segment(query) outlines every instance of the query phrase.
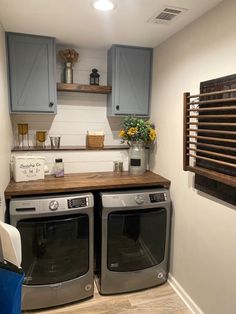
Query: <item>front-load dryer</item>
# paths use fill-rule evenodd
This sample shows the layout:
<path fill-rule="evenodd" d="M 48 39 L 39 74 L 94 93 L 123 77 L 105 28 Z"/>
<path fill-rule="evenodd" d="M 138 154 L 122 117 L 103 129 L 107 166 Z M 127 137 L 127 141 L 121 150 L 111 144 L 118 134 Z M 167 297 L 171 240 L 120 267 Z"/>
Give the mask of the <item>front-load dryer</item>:
<path fill-rule="evenodd" d="M 169 191 L 166 189 L 156 189 L 110 192 L 100 193 L 100 200 L 99 227 L 101 235 L 101 241 L 98 245 L 96 257 L 96 266 L 97 272 L 96 281 L 100 294 L 112 294 L 133 291 L 148 288 L 162 284 L 167 281 L 168 271 L 169 243 L 170 238 L 171 216 L 171 201 Z"/>

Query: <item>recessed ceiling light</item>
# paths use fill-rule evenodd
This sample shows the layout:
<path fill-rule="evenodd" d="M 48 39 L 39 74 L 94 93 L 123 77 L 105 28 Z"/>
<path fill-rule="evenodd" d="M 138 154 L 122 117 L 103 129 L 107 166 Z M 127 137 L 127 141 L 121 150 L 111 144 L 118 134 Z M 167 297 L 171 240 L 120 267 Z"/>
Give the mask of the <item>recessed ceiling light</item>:
<path fill-rule="evenodd" d="M 98 0 L 94 2 L 93 5 L 94 8 L 101 11 L 108 11 L 113 9 L 114 7 L 114 3 L 112 1 L 108 0 Z"/>

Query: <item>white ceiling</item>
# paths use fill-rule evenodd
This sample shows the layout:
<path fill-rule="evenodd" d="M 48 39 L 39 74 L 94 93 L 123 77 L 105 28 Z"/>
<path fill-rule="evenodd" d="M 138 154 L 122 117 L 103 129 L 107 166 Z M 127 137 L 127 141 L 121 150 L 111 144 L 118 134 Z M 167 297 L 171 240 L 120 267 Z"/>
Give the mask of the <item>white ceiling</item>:
<path fill-rule="evenodd" d="M 222 1 L 223 0 L 115 0 L 116 6 L 116 10 L 109 12 L 98 12 L 91 6 L 92 0 L 0 0 L 0 20 L 5 30 L 15 32 L 52 36 L 57 38 L 57 42 L 73 46 L 86 47 L 106 48 L 112 44 L 125 44 L 154 47 L 199 17 Z M 147 23 L 147 20 L 167 5 L 189 9 L 185 13 L 167 25 L 160 25 Z"/>

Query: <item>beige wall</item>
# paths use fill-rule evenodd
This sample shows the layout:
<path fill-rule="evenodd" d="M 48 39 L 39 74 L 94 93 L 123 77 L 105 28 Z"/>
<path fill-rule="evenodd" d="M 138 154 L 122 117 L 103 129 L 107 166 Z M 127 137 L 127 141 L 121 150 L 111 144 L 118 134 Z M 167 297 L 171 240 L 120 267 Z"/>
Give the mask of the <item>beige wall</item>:
<path fill-rule="evenodd" d="M 193 187 L 193 174 L 182 171 L 182 102 L 183 92 L 199 93 L 199 82 L 231 74 L 236 73 L 236 0 L 223 1 L 223 2 L 214 9 L 155 49 L 153 80 L 152 111 L 151 119 L 155 121 L 158 131 L 158 144 L 156 156 L 152 157 L 152 169 L 171 180 L 171 193 L 174 207 L 171 259 L 171 272 L 174 277 L 203 311 L 208 314 L 231 314 L 236 313 L 236 213 L 236 208 L 204 194 L 198 193 Z"/>
<path fill-rule="evenodd" d="M 4 197 L 4 191 L 6 186 L 9 182 L 9 168 L 10 152 L 12 141 L 11 125 L 10 120 L 8 106 L 9 101 L 8 94 L 7 70 L 6 65 L 6 57 L 5 40 L 5 36 L 4 31 L 0 22 L 0 194 L 1 198 L 0 211 L 0 220 L 4 220 L 4 212 L 5 208 Z"/>

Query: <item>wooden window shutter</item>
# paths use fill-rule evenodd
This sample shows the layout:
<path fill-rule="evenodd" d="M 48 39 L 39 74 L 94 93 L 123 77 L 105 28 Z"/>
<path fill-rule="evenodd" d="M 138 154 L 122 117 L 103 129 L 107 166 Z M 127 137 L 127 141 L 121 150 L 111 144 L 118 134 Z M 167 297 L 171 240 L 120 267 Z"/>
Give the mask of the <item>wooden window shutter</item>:
<path fill-rule="evenodd" d="M 195 187 L 200 190 L 234 205 L 236 205 L 236 113 L 236 74 L 200 83 L 200 94 L 194 95 L 187 93 L 184 94 L 184 163 L 183 167 L 185 171 L 191 171 L 195 173 Z"/>

